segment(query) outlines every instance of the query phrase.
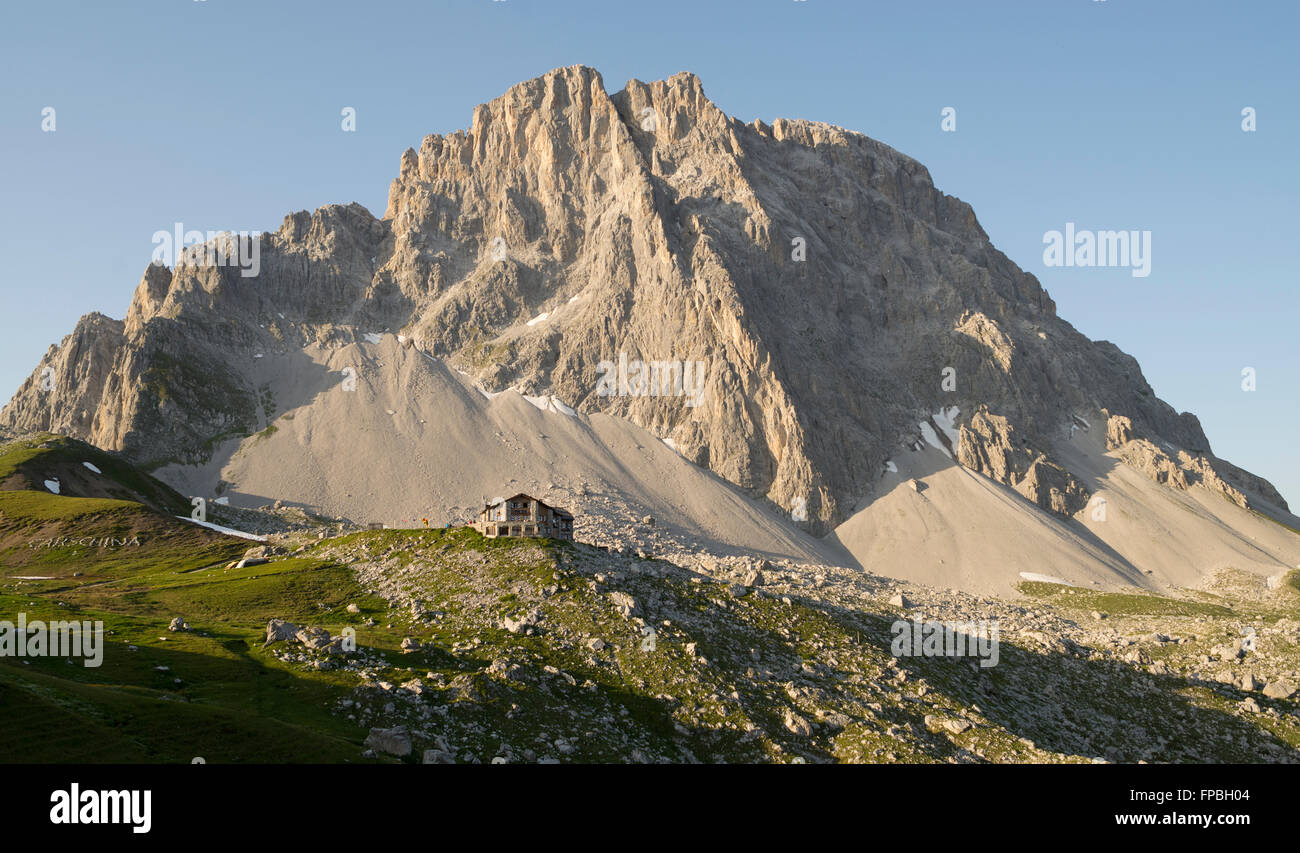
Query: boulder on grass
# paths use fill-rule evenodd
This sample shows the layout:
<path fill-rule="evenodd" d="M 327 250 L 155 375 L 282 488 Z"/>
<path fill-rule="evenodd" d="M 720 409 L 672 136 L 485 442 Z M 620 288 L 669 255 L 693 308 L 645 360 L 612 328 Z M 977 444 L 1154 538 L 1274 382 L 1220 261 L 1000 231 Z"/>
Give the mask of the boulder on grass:
<path fill-rule="evenodd" d="M 266 635 L 266 639 L 264 645 L 269 645 L 274 642 L 285 641 L 295 638 L 301 627 L 293 623 L 278 619 L 273 619 L 268 622 Z"/>
<path fill-rule="evenodd" d="M 412 744 L 409 734 L 405 728 L 400 726 L 392 728 L 373 728 L 363 743 L 377 752 L 381 752 L 400 757 L 410 755 L 412 751 Z"/>

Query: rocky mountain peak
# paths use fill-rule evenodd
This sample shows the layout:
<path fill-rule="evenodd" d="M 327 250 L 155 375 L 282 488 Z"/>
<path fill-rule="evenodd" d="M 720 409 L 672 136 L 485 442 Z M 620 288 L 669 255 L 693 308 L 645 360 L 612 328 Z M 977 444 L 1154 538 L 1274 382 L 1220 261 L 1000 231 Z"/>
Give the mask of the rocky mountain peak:
<path fill-rule="evenodd" d="M 582 413 L 619 415 L 669 442 L 682 456 L 770 504 L 813 532 L 825 533 L 873 496 L 888 460 L 920 442 L 935 413 L 956 411 L 956 431 L 978 410 L 990 418 L 954 435 L 987 436 L 994 446 L 967 449 L 967 457 L 1038 489 L 1064 488 L 1069 498 L 1031 498 L 1057 512 L 1072 512 L 1083 492 L 1051 458 L 1053 444 L 1076 417 L 1106 411 L 1130 418 L 1135 430 L 1195 455 L 1210 455 L 1200 423 L 1157 399 L 1134 360 L 1107 342 L 1091 342 L 1060 318 L 1041 284 L 993 247 L 969 205 L 936 189 L 924 165 L 859 133 L 808 120 L 738 121 L 709 101 L 698 77 L 686 72 L 609 94 L 595 69 L 572 65 L 521 83 L 475 109 L 468 129 L 430 136 L 402 154 L 382 220 L 355 203 L 290 214 L 276 232 L 261 236 L 258 274 L 191 260 L 146 268 L 124 323 L 92 315 L 42 361 L 0 419 L 15 428 L 58 429 L 147 463 L 205 464 L 222 443 L 248 436 L 279 414 L 266 400 L 263 358 L 354 343 L 385 329 L 471 376 L 487 390 L 551 396 Z M 600 392 L 601 367 L 618 363 L 700 365 L 701 394 L 655 393 L 622 381 L 613 395 Z M 1265 483 L 1223 463 L 1223 478 L 1275 505 L 1281 500 Z M 1002 446 L 1012 431 L 1039 455 L 1022 458 Z M 39 385 L 52 369 L 54 393 Z"/>

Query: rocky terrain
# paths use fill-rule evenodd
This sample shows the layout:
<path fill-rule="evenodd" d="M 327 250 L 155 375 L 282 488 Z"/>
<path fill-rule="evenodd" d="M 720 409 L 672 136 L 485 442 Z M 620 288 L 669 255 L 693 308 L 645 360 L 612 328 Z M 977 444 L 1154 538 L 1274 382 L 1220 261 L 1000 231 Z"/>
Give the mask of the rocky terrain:
<path fill-rule="evenodd" d="M 1090 489 L 1058 458 L 1062 432 L 1094 417 L 1145 444 L 1123 452 L 1170 484 L 1208 484 L 1245 506 L 1287 521 L 1286 503 L 1267 482 L 1216 458 L 1194 415 L 1175 412 L 1155 396 L 1135 361 L 1108 342 L 1091 342 L 1058 316 L 1047 292 L 991 245 L 969 206 L 935 188 L 923 165 L 861 134 L 809 120 L 740 121 L 721 112 L 690 73 L 609 93 L 597 71 L 576 65 L 524 82 L 475 111 L 469 129 L 431 137 L 403 153 L 382 219 L 354 203 L 291 214 L 276 232 L 261 237 L 259 276 L 189 258 L 146 269 L 124 321 L 88 314 L 60 345 L 52 347 L 0 416 L 0 424 L 18 431 L 53 430 L 117 451 L 174 481 L 218 488 L 224 467 L 246 442 L 315 400 L 332 354 L 384 332 L 466 374 L 490 394 L 510 388 L 589 415 L 623 418 L 809 533 L 824 536 L 881 495 L 891 460 L 934 435 L 948 441 L 934 414 L 956 410 L 957 457 L 1059 518 L 1077 514 Z M 702 362 L 706 367 L 698 406 L 675 395 L 599 394 L 600 364 L 629 360 Z M 319 502 L 341 501 L 348 487 L 332 483 Z M 317 455 L 343 452 L 341 447 L 315 446 Z"/>
<path fill-rule="evenodd" d="M 804 559 L 710 552 L 676 540 L 649 517 L 606 525 L 606 545 L 484 538 L 469 528 L 358 530 L 351 522 L 308 516 L 293 508 L 250 510 L 214 505 L 215 529 L 174 514 L 183 498 L 113 454 L 47 433 L 0 443 L 0 611 L 42 620 L 102 620 L 106 631 L 101 668 L 82 668 L 72 657 L 0 657 L 0 760 L 55 762 L 320 762 L 395 761 L 438 763 L 671 762 L 1295 762 L 1300 759 L 1300 572 L 1218 571 L 1195 589 L 1116 590 L 1029 578 L 1009 596 L 984 596 Z M 895 645 L 900 625 L 939 625 L 940 646 Z M 981 633 L 992 645 L 948 648 L 949 641 Z M 1001 486 L 963 468 L 951 473 Z"/>
<path fill-rule="evenodd" d="M 1027 600 L 1012 603 L 910 585 L 832 567 L 704 560 L 686 566 L 631 557 L 613 558 L 581 548 L 550 554 L 525 546 L 511 557 L 556 571 L 500 575 L 489 552 L 437 542 L 424 547 L 352 538 L 324 551 L 351 564 L 363 586 L 390 603 L 392 621 L 411 626 L 402 649 L 415 660 L 439 659 L 449 636 L 461 637 L 451 651 L 478 661 L 475 670 L 446 674 L 408 667 L 405 675 L 363 655 L 343 664 L 362 679 L 338 710 L 372 731 L 366 743 L 378 754 L 421 755 L 426 763 L 592 760 L 639 761 L 864 761 L 1035 762 L 1244 761 L 1297 762 L 1300 721 L 1294 697 L 1300 670 L 1300 623 L 1294 617 L 1295 579 L 1264 585 L 1245 575 L 1219 579 L 1219 594 L 1176 599 L 1130 594 L 1101 595 L 1050 584 L 1027 585 Z M 890 624 L 897 619 L 965 623 L 978 618 L 1000 626 L 1002 659 L 988 669 L 967 658 L 902 658 L 890 654 Z M 657 740 L 603 693 L 608 678 L 652 692 L 673 725 L 669 741 Z M 521 738 L 510 721 L 532 717 L 537 692 L 556 699 L 568 711 Z M 287 645 L 283 659 L 317 667 L 323 658 Z M 533 639 L 502 642 L 481 628 L 496 619 L 498 632 Z M 678 669 L 677 684 L 666 684 L 666 667 Z M 509 708 L 503 721 L 483 708 Z"/>

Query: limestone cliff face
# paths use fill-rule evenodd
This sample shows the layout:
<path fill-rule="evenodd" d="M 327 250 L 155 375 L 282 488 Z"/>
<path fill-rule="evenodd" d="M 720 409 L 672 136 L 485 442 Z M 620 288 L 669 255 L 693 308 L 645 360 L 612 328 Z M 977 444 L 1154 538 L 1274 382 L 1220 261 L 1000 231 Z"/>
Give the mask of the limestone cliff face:
<path fill-rule="evenodd" d="M 968 205 L 937 190 L 923 165 L 858 133 L 803 120 L 743 123 L 720 112 L 691 73 L 649 84 L 633 81 L 611 96 L 594 69 L 572 66 L 523 83 L 475 110 L 469 130 L 429 137 L 403 154 L 382 220 L 355 204 L 289 215 L 279 230 L 262 238 L 259 276 L 190 262 L 147 269 L 124 323 L 91 314 L 44 359 L 0 417 L 0 424 L 19 429 L 56 429 L 150 463 L 201 460 L 217 438 L 258 430 L 276 411 L 254 376 L 257 353 L 294 351 L 308 342 L 343 343 L 388 328 L 474 375 L 488 387 L 551 393 L 581 411 L 620 414 L 672 442 L 686 458 L 787 509 L 806 504 L 809 529 L 823 533 L 873 488 L 884 463 L 940 405 L 993 412 L 1038 447 L 1076 411 L 1106 409 L 1126 416 L 1141 430 L 1197 455 L 1210 452 L 1198 422 L 1157 399 L 1133 359 L 1106 342 L 1091 342 L 1056 316 L 1054 303 L 1036 281 L 992 246 Z M 684 396 L 600 395 L 600 363 L 627 361 L 704 362 L 704 391 L 694 406 Z M 1028 459 L 1015 475 L 1058 491 L 1061 512 L 1080 499 L 1046 461 Z"/>
<path fill-rule="evenodd" d="M 1107 448 L 1116 452 L 1125 463 L 1159 483 L 1181 490 L 1199 485 L 1216 492 L 1243 508 L 1250 507 L 1288 510 L 1287 504 L 1268 482 L 1208 453 L 1190 453 L 1161 442 L 1162 447 L 1135 428 L 1130 417 L 1107 414 Z"/>
<path fill-rule="evenodd" d="M 990 414 L 985 406 L 970 416 L 969 423 L 960 427 L 956 459 L 964 466 L 1009 486 L 1042 509 L 1066 518 L 1086 507 L 1092 492 L 1061 466 L 1048 459 L 1047 454 L 1030 447 L 1005 417 Z"/>

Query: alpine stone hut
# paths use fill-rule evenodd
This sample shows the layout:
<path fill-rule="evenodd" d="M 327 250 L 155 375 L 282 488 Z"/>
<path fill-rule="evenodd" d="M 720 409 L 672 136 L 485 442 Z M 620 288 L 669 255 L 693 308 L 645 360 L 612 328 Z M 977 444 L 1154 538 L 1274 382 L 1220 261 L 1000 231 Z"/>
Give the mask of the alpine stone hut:
<path fill-rule="evenodd" d="M 480 533 L 486 537 L 493 538 L 506 536 L 519 537 L 550 538 L 572 541 L 573 537 L 573 515 L 565 510 L 549 506 L 543 502 L 524 493 L 508 498 L 495 498 L 485 504 L 473 526 Z"/>

